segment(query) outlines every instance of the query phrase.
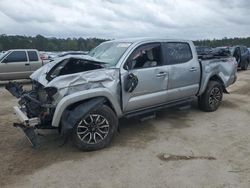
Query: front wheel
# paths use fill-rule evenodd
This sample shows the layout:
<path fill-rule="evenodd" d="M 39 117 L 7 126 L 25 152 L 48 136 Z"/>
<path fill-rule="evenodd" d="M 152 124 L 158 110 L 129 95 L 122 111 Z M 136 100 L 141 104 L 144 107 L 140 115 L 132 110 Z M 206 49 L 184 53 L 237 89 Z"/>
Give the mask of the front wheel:
<path fill-rule="evenodd" d="M 222 86 L 219 82 L 215 81 L 210 81 L 204 93 L 200 96 L 199 95 L 198 101 L 200 109 L 207 112 L 212 112 L 217 110 L 221 103 L 223 96 L 223 91 Z"/>
<path fill-rule="evenodd" d="M 117 130 L 118 124 L 118 120 L 112 109 L 105 105 L 102 106 L 102 107 L 92 112 L 85 118 L 81 120 L 74 126 L 73 135 L 73 141 L 76 146 L 81 150 L 89 151 L 101 149 L 107 146 L 111 141 L 114 135 Z"/>

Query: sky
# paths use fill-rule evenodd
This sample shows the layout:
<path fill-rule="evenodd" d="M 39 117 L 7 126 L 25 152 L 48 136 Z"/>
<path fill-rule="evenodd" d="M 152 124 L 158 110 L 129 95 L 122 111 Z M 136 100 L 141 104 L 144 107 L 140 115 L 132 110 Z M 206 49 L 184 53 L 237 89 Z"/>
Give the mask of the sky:
<path fill-rule="evenodd" d="M 80 37 L 84 38 L 93 37 L 109 39 L 127 38 L 134 37 L 159 37 L 189 39 L 193 40 L 202 39 L 208 39 L 230 37 L 250 37 L 250 0 L 0 0 L 0 34 L 17 35 L 35 36 L 39 34 L 49 37 L 67 38 L 68 37 Z"/>

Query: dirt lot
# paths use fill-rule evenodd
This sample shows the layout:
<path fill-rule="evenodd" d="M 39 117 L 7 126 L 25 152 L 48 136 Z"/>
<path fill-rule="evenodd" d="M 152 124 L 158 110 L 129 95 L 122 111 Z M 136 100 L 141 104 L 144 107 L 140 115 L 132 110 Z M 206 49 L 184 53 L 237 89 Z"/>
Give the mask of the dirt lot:
<path fill-rule="evenodd" d="M 16 100 L 1 87 L 0 92 L 0 168 L 0 187 L 83 187 L 87 188 L 106 187 L 144 187 L 216 187 L 250 187 L 250 74 L 250 70 L 243 72 L 239 72 L 237 83 L 229 88 L 231 95 L 225 95 L 220 109 L 213 113 L 205 113 L 198 110 L 196 103 L 193 104 L 192 109 L 185 111 L 179 111 L 172 109 L 159 112 L 156 119 L 140 122 L 135 119 L 121 121 L 121 133 L 117 134 L 110 147 L 100 151 L 92 152 L 79 152 L 70 141 L 60 148 L 61 139 L 55 130 L 43 132 L 43 147 L 38 150 L 31 149 L 22 132 L 11 126 L 15 118 L 12 112 L 12 105 L 16 104 Z"/>

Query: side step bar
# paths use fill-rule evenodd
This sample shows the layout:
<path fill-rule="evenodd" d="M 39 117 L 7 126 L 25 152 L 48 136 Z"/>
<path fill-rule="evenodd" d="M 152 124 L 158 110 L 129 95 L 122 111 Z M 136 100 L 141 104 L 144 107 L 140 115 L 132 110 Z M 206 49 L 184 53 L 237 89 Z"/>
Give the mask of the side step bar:
<path fill-rule="evenodd" d="M 124 117 L 129 118 L 142 115 L 144 114 L 153 113 L 160 110 L 172 107 L 176 107 L 184 105 L 185 106 L 189 106 L 189 104 L 195 99 L 193 98 L 189 98 L 187 99 L 181 100 L 169 103 L 164 104 L 162 105 L 149 108 L 142 110 L 130 112 L 124 115 Z"/>

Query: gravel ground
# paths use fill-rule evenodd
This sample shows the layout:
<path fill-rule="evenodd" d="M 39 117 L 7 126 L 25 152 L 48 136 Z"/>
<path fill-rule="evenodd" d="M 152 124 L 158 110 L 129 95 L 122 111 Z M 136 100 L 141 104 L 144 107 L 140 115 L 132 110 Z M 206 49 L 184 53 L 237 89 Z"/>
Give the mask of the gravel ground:
<path fill-rule="evenodd" d="M 11 107 L 16 104 L 16 99 L 5 91 L 2 84 L 0 88 L 0 164 L 1 168 L 0 175 L 0 187 L 77 187 L 94 188 L 99 187 L 116 188 L 141 187 L 145 188 L 160 187 L 250 187 L 250 86 L 250 71 L 239 71 L 237 82 L 229 88 L 231 95 L 224 95 L 223 103 L 218 111 L 211 113 L 200 112 L 195 101 L 190 110 L 182 111 L 170 109 L 157 113 L 156 119 L 140 122 L 135 119 L 121 121 L 121 132 L 117 134 L 111 145 L 103 150 L 92 152 L 79 152 L 70 141 L 65 146 L 60 146 L 61 140 L 56 131 L 43 131 L 43 146 L 38 150 L 32 150 L 22 132 L 12 126 L 12 122 L 16 120 Z M 27 83 L 25 87 L 30 87 Z"/>

